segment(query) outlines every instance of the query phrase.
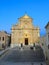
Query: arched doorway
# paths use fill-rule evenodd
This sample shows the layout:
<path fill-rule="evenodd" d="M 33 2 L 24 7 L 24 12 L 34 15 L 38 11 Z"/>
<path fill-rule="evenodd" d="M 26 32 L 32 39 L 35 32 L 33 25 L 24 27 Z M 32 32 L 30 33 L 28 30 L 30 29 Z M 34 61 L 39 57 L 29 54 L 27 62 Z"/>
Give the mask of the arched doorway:
<path fill-rule="evenodd" d="M 28 45 L 28 38 L 25 38 L 25 45 Z"/>

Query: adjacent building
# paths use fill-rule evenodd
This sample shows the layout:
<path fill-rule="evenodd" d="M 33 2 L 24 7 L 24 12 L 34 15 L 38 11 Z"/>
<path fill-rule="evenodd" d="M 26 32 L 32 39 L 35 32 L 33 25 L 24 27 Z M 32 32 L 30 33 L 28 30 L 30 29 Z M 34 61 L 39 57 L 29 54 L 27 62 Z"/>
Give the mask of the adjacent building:
<path fill-rule="evenodd" d="M 47 53 L 46 48 L 46 35 L 42 36 L 40 38 L 40 43 L 39 43 L 41 47 L 43 50 L 45 57 L 46 60 L 46 51 Z"/>
<path fill-rule="evenodd" d="M 46 57 L 49 63 L 49 21 L 45 27 L 46 31 Z"/>
<path fill-rule="evenodd" d="M 33 45 L 33 43 L 38 43 L 39 41 L 40 34 L 39 29 L 39 27 L 35 27 L 33 24 L 33 19 L 29 16 L 25 14 L 25 15 L 19 18 L 18 19 L 18 24 L 13 25 L 11 29 L 12 33 L 11 31 L 11 46 L 13 47 L 19 45 L 20 47 L 21 44 L 26 46 L 27 45 Z"/>
<path fill-rule="evenodd" d="M 48 65 L 49 65 L 49 21 L 45 27 L 46 31 L 46 35 L 45 35 L 41 37 L 40 38 L 40 43 L 39 43 L 43 50 L 45 57 L 47 64 Z"/>
<path fill-rule="evenodd" d="M 3 44 L 5 46 L 9 46 L 10 44 L 10 34 L 9 34 L 5 31 L 0 31 L 0 48 L 2 48 Z"/>
<path fill-rule="evenodd" d="M 46 44 L 49 48 L 49 21 L 45 27 L 46 31 Z"/>

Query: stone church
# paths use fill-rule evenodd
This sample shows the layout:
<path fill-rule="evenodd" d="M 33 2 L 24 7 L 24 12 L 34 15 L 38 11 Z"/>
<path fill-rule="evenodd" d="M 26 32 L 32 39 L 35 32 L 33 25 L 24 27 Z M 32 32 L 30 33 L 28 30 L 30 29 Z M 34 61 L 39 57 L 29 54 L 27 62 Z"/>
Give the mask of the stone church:
<path fill-rule="evenodd" d="M 39 32 L 39 27 L 34 27 L 33 22 L 32 23 L 33 19 L 31 17 L 25 14 L 25 15 L 19 18 L 18 19 L 18 24 L 13 25 L 11 29 L 12 33 L 11 31 L 11 46 L 13 47 L 18 45 L 19 47 L 22 43 L 24 46 L 30 45 L 34 45 L 32 44 L 37 43 L 39 42 L 40 33 Z"/>

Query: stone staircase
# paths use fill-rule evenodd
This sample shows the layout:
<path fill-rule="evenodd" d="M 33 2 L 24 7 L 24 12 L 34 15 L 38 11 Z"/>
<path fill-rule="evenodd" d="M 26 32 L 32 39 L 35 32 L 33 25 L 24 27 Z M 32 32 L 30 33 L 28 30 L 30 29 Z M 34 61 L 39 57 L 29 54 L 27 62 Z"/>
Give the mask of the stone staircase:
<path fill-rule="evenodd" d="M 15 62 L 45 62 L 45 59 L 42 48 L 39 46 L 34 47 L 36 48 L 35 52 L 32 48 L 31 50 L 30 47 L 24 47 L 23 46 L 22 51 L 20 47 L 17 51 L 16 49 L 18 48 L 16 48 L 13 50 L 12 51 L 11 55 L 9 55 L 8 59 L 4 60 L 6 61 Z"/>

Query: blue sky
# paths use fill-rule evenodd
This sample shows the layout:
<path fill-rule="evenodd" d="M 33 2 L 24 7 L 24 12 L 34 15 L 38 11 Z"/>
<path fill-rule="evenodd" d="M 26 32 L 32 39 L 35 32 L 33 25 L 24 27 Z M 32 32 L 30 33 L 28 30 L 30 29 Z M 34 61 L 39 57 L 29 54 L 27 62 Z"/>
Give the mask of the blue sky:
<path fill-rule="evenodd" d="M 26 12 L 29 16 L 33 18 L 33 23 L 35 26 L 39 26 L 40 28 L 40 33 L 41 35 L 45 35 L 46 31 L 45 33 L 45 28 L 44 28 L 47 23 L 48 23 L 49 19 L 49 0 L 0 0 L 0 30 L 4 30 L 8 32 L 9 33 L 12 31 L 10 30 L 13 24 L 16 24 L 18 21 L 18 19 L 16 19 L 24 15 L 25 13 Z"/>

